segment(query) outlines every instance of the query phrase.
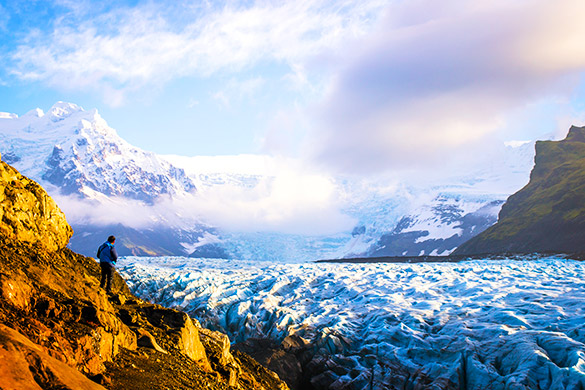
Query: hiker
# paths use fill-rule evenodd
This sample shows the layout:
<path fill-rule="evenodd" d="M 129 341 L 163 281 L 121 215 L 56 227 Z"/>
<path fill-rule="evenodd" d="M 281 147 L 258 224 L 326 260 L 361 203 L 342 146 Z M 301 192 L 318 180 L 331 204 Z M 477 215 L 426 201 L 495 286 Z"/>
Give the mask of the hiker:
<path fill-rule="evenodd" d="M 105 288 L 107 293 L 111 293 L 111 284 L 114 270 L 114 266 L 118 258 L 116 250 L 114 246 L 115 240 L 115 236 L 109 236 L 106 243 L 105 241 L 98 249 L 97 256 L 100 262 L 101 271 L 101 275 L 100 288 Z"/>

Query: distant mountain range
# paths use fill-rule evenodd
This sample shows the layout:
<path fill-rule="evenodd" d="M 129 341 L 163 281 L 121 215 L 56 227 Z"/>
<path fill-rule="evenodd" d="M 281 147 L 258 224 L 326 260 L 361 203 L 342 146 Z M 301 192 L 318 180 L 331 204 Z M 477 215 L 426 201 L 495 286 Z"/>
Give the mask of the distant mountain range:
<path fill-rule="evenodd" d="M 243 192 L 271 186 L 276 178 L 261 172 L 236 173 L 224 170 L 222 163 L 216 167 L 202 166 L 200 158 L 160 156 L 133 146 L 121 138 L 95 110 L 86 111 L 74 104 L 58 102 L 45 113 L 37 108 L 20 117 L 9 113 L 0 113 L 0 150 L 3 160 L 43 185 L 60 204 L 75 232 L 70 243 L 71 249 L 87 255 L 95 255 L 95 249 L 110 233 L 119 236 L 117 243 L 120 255 L 174 255 L 264 260 L 294 261 L 357 256 L 447 255 L 468 239 L 478 234 L 496 222 L 498 211 L 508 195 L 526 183 L 534 155 L 534 145 L 529 143 L 503 147 L 499 155 L 487 160 L 489 164 L 455 174 L 448 182 L 423 185 L 401 182 L 388 191 L 388 183 L 372 181 L 363 182 L 341 177 L 331 179 L 344 200 L 339 212 L 356 222 L 352 228 L 334 234 L 298 233 L 220 228 L 214 221 L 202 218 L 190 210 L 199 200 L 199 191 L 211 189 L 221 191 L 225 185 Z M 238 156 L 210 159 L 238 164 Z"/>
<path fill-rule="evenodd" d="M 572 126 L 565 140 L 557 141 L 540 141 L 536 143 L 535 165 L 530 176 L 530 182 L 518 192 L 509 197 L 500 212 L 498 222 L 481 234 L 473 238 L 458 248 L 455 253 L 460 255 L 509 252 L 516 253 L 549 252 L 564 253 L 585 253 L 585 127 Z"/>

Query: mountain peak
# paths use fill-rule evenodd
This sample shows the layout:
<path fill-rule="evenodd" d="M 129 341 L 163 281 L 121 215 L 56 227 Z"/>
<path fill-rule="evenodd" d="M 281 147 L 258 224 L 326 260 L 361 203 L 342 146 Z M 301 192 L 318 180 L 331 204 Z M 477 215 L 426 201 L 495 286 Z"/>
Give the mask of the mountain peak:
<path fill-rule="evenodd" d="M 84 111 L 83 108 L 75 104 L 59 101 L 53 105 L 48 112 L 48 113 L 53 120 L 61 120 L 66 118 L 70 116 L 75 113 Z"/>
<path fill-rule="evenodd" d="M 534 252 L 563 253 L 585 253 L 585 245 L 582 239 L 585 233 L 585 189 L 583 185 L 585 174 L 585 127 L 572 126 L 564 140 L 558 141 L 537 141 L 535 163 L 528 184 L 509 198 L 501 209 L 497 223 L 485 231 L 460 246 L 454 253 L 460 255 L 495 253 L 530 253 Z"/>
<path fill-rule="evenodd" d="M 36 118 L 40 118 L 44 116 L 45 114 L 43 110 L 39 108 L 37 108 L 27 112 L 23 117 L 25 118 L 29 118 L 31 117 Z"/>
<path fill-rule="evenodd" d="M 578 127 L 573 125 L 569 130 L 569 131 L 566 138 L 567 141 L 578 142 L 584 142 L 585 144 L 585 126 L 581 127 Z"/>
<path fill-rule="evenodd" d="M 18 115 L 12 113 L 4 112 L 0 112 L 0 119 L 17 119 L 18 117 Z"/>

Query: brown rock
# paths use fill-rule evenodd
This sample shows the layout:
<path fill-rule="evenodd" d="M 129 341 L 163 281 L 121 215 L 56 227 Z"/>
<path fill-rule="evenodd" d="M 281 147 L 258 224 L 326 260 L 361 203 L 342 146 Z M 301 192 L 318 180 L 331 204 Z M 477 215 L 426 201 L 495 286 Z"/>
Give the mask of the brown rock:
<path fill-rule="evenodd" d="M 211 367 L 207 358 L 206 351 L 199 337 L 200 327 L 195 325 L 192 319 L 186 313 L 160 307 L 154 305 L 143 308 L 143 312 L 150 323 L 157 327 L 170 330 L 174 342 L 178 349 L 184 353 L 190 358 L 198 363 L 200 367 L 207 371 L 211 371 Z"/>
<path fill-rule="evenodd" d="M 236 364 L 234 358 L 230 352 L 231 344 L 228 336 L 222 333 L 201 328 L 200 333 L 202 336 L 202 340 L 205 346 L 213 355 L 217 357 L 218 362 L 220 366 L 234 365 Z"/>
<path fill-rule="evenodd" d="M 237 389 L 288 389 L 274 374 L 260 366 L 249 357 L 239 353 L 236 359 L 230 352 L 230 344 L 227 336 L 214 332 L 207 333 L 205 347 L 200 338 L 200 324 L 185 313 L 146 303 L 132 296 L 124 280 L 116 273 L 113 282 L 117 296 L 107 296 L 99 287 L 100 268 L 95 260 L 74 253 L 65 247 L 72 232 L 62 213 L 41 187 L 4 163 L 0 163 L 0 383 L 1 389 L 104 389 L 86 378 L 82 372 L 111 389 L 158 388 L 224 390 L 229 387 Z M 146 333 L 139 332 L 141 343 L 169 353 L 152 356 L 137 350 L 137 335 L 129 326 L 145 329 Z M 213 356 L 213 368 L 207 356 Z"/>
<path fill-rule="evenodd" d="M 11 275 L 0 274 L 0 296 L 9 304 L 19 309 L 26 311 L 30 310 L 32 291 L 32 289 L 26 281 L 25 277 L 19 273 Z"/>
<path fill-rule="evenodd" d="M 187 316 L 185 323 L 180 329 L 180 338 L 177 344 L 182 351 L 193 360 L 201 363 L 202 367 L 210 368 L 205 351 L 205 349 L 202 344 L 199 337 L 199 329 L 195 327 L 191 319 Z"/>
<path fill-rule="evenodd" d="M 37 183 L 23 176 L 16 170 L 4 162 L 0 162 L 0 221 L 0 234 L 14 240 L 35 244 L 51 252 L 64 248 L 67 244 L 73 232 L 66 220 L 65 216 L 52 199 Z"/>
<path fill-rule="evenodd" d="M 149 332 L 141 328 L 136 330 L 137 338 L 138 336 L 137 345 L 143 347 L 150 348 L 162 353 L 167 354 L 168 352 L 158 345 L 155 339 Z"/>
<path fill-rule="evenodd" d="M 73 368 L 50 356 L 44 351 L 21 334 L 10 328 L 0 324 L 0 361 L 5 362 L 0 365 L 0 382 L 3 390 L 38 390 L 48 388 L 65 388 L 85 390 L 104 390 L 104 388 L 90 380 Z"/>

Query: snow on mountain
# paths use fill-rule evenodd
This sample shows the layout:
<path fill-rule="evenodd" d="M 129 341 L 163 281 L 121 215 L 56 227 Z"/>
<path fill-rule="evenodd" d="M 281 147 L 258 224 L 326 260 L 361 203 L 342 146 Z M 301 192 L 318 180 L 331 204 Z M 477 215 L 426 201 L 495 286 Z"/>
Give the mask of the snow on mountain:
<path fill-rule="evenodd" d="M 352 200 L 347 212 L 359 220 L 352 234 L 352 238 L 344 248 L 345 254 L 338 257 L 361 256 L 365 257 L 392 256 L 448 255 L 458 246 L 495 223 L 500 209 L 509 195 L 527 183 L 534 158 L 534 141 L 489 150 L 485 156 L 478 156 L 478 162 L 473 166 L 465 166 L 447 176 L 441 177 L 432 175 L 422 183 L 402 178 L 389 188 L 387 182 L 361 184 L 368 190 L 356 189 L 356 183 L 348 184 Z"/>
<path fill-rule="evenodd" d="M 505 147 L 486 149 L 486 154 L 478 157 L 474 166 L 462 165 L 453 170 L 448 177 L 431 172 L 424 179 L 416 179 L 407 175 L 364 179 L 336 177 L 316 172 L 295 160 L 256 155 L 199 157 L 161 156 L 136 148 L 122 139 L 95 110 L 86 111 L 74 104 L 58 102 L 45 113 L 37 108 L 20 117 L 6 113 L 0 114 L 0 151 L 4 160 L 43 185 L 58 200 L 77 232 L 72 241 L 73 248 L 89 256 L 99 235 L 111 230 L 132 239 L 122 245 L 132 254 L 187 255 L 204 256 L 277 261 L 297 261 L 354 256 L 446 255 L 469 238 L 495 223 L 501 202 L 527 182 L 534 155 L 534 143 L 513 143 Z M 215 237 L 214 242 L 207 242 L 205 237 Z"/>
<path fill-rule="evenodd" d="M 179 209 L 172 205 L 173 199 L 187 198 L 196 193 L 195 184 L 183 171 L 153 153 L 144 151 L 131 145 L 120 137 L 95 110 L 86 111 L 74 104 L 58 102 L 45 113 L 39 109 L 33 110 L 20 117 L 15 114 L 0 114 L 0 150 L 4 161 L 14 166 L 24 174 L 39 182 L 57 200 L 75 231 L 70 243 L 72 249 L 89 256 L 94 256 L 96 246 L 112 233 L 121 237 L 119 244 L 119 254 L 169 255 L 187 254 L 179 243 L 196 241 L 206 229 L 190 216 L 183 219 Z"/>
<path fill-rule="evenodd" d="M 195 191 L 195 185 L 182 171 L 154 154 L 134 147 L 119 137 L 115 130 L 108 126 L 96 110 L 85 111 L 75 104 L 58 102 L 46 114 L 38 108 L 20 117 L 15 116 L 0 118 L 0 143 L 5 161 L 13 165 L 23 173 L 45 184 L 49 184 L 59 189 L 61 194 L 77 194 L 90 197 L 97 192 L 107 196 L 119 196 L 151 202 L 158 196 L 166 194 L 175 194 Z"/>
<path fill-rule="evenodd" d="M 465 166 L 445 177 L 429 175 L 429 179 L 418 183 L 407 177 L 393 177 L 373 179 L 331 178 L 340 212 L 354 221 L 352 227 L 329 234 L 301 234 L 234 229 L 220 229 L 221 241 L 215 247 L 220 247 L 232 257 L 243 259 L 291 261 L 360 256 L 447 255 L 463 242 L 495 223 L 500 207 L 509 195 L 527 183 L 534 158 L 534 142 L 509 145 L 487 151 L 473 167 Z M 256 205 L 248 200 L 259 198 L 258 193 L 270 188 L 279 177 L 281 168 L 295 164 L 290 161 L 282 162 L 266 156 L 233 156 L 195 157 L 163 156 L 168 160 L 184 169 L 202 192 L 237 188 L 231 199 L 249 209 Z M 223 204 L 229 208 L 230 199 L 226 199 Z M 253 215 L 246 222 L 253 225 Z M 238 215 L 237 209 L 232 210 L 231 215 Z M 300 182 L 291 186 L 300 187 L 304 184 Z M 312 192 L 313 188 L 307 187 L 305 192 Z"/>
<path fill-rule="evenodd" d="M 496 196 L 485 196 L 479 199 L 459 194 L 438 194 L 432 199 L 403 216 L 391 230 L 382 234 L 375 244 L 371 245 L 366 252 L 368 256 L 420 256 L 424 255 L 439 256 L 449 255 L 456 247 L 475 235 L 486 229 L 497 221 L 497 215 L 504 201 Z"/>
<path fill-rule="evenodd" d="M 312 379 L 327 377 L 330 388 L 375 389 L 414 388 L 459 389 L 577 389 L 585 387 L 585 291 L 582 279 L 585 263 L 557 258 L 509 260 L 483 260 L 454 263 L 389 264 L 385 263 L 357 264 L 238 262 L 235 268 L 233 261 L 178 258 L 133 258 L 121 259 L 121 271 L 134 293 L 148 300 L 187 311 L 204 325 L 227 333 L 234 343 L 254 337 L 269 338 L 280 342 L 292 334 L 311 344 L 304 357 L 309 359 L 305 366 L 320 369 L 312 372 Z"/>

